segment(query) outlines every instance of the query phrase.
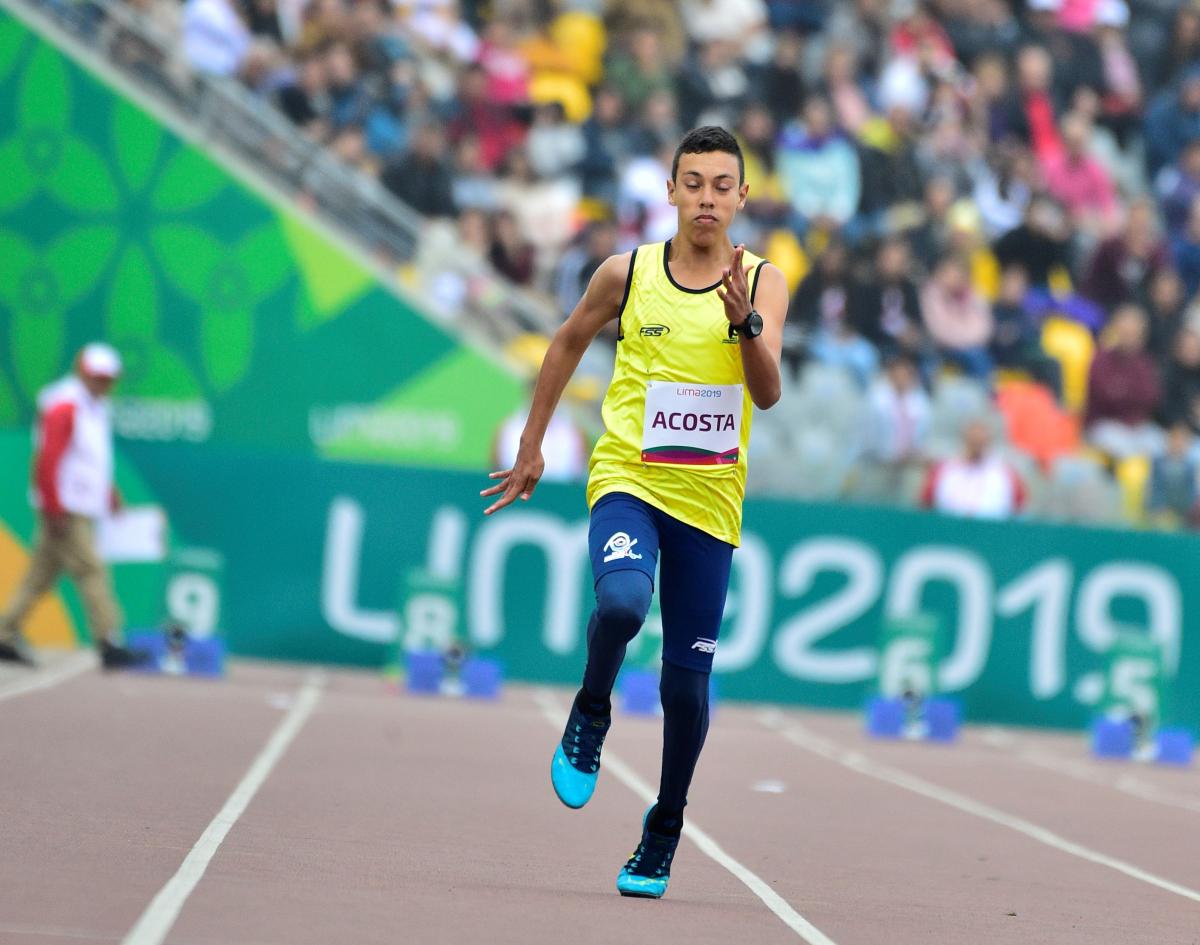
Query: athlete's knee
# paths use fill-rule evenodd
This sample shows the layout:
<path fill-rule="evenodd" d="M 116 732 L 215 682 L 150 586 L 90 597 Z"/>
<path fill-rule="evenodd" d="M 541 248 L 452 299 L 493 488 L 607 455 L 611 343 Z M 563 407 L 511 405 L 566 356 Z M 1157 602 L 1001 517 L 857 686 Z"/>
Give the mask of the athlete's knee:
<path fill-rule="evenodd" d="M 709 674 L 686 668 L 664 661 L 660 681 L 660 695 L 664 713 L 680 717 L 698 717 L 705 711 L 708 701 Z"/>
<path fill-rule="evenodd" d="M 607 632 L 615 632 L 630 639 L 637 633 L 644 621 L 649 609 L 652 593 L 651 580 L 642 571 L 628 570 L 612 572 L 602 577 L 597 586 L 597 619 L 601 628 Z"/>

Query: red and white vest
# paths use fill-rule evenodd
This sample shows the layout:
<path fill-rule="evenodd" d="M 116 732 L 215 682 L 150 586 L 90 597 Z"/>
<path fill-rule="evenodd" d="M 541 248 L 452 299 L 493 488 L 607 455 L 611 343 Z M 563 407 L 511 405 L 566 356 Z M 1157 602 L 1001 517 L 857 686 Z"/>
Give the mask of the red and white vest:
<path fill-rule="evenodd" d="M 995 519 L 1007 518 L 1021 511 L 1025 501 L 1024 484 L 1013 468 L 1000 458 L 989 455 L 974 464 L 963 458 L 950 459 L 936 465 L 931 471 L 926 483 L 923 498 L 925 505 L 946 513 L 976 518 Z"/>
<path fill-rule="evenodd" d="M 49 470 L 49 482 L 35 482 L 34 505 L 40 507 L 45 503 L 39 494 L 49 487 L 56 489 L 57 501 L 65 511 L 91 518 L 101 518 L 109 513 L 113 486 L 113 456 L 111 415 L 107 400 L 93 397 L 78 377 L 69 376 L 43 389 L 38 396 L 38 420 L 34 433 L 35 450 L 39 458 L 46 446 L 43 425 L 46 417 L 52 412 L 71 412 L 71 435 L 56 469 Z"/>

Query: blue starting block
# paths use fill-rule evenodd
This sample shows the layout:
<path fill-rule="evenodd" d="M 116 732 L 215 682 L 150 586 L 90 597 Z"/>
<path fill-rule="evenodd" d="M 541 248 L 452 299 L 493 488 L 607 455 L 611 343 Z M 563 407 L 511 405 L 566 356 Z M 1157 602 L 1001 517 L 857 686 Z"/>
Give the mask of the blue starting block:
<path fill-rule="evenodd" d="M 888 698 L 877 696 L 869 699 L 866 710 L 866 731 L 871 736 L 885 738 L 900 738 L 907 716 L 907 707 L 901 698 Z"/>
<path fill-rule="evenodd" d="M 461 672 L 461 681 L 466 695 L 471 698 L 496 699 L 500 696 L 503 679 L 503 667 L 498 660 L 482 657 L 468 657 L 463 664 Z"/>
<path fill-rule="evenodd" d="M 958 703 L 950 699 L 934 697 L 921 700 L 915 707 L 900 697 L 890 698 L 875 696 L 868 701 L 866 712 L 866 729 L 868 734 L 877 738 L 924 740 L 946 743 L 954 741 L 957 737 L 961 721 L 961 715 Z"/>
<path fill-rule="evenodd" d="M 1132 757 L 1135 744 L 1135 729 L 1131 720 L 1102 717 L 1095 722 L 1092 729 L 1092 752 L 1098 758 L 1127 759 Z"/>
<path fill-rule="evenodd" d="M 133 650 L 140 650 L 149 654 L 150 658 L 146 664 L 136 667 L 137 671 L 153 674 L 207 677 L 214 678 L 222 676 L 225 651 L 224 641 L 219 637 L 193 638 L 177 631 L 156 629 L 132 631 L 126 635 L 126 645 Z"/>
<path fill-rule="evenodd" d="M 625 714 L 648 716 L 661 716 L 660 677 L 658 672 L 645 669 L 629 669 L 622 672 L 618 680 L 618 688 L 621 710 Z M 719 694 L 719 689 L 715 674 L 710 674 L 708 688 L 709 710 L 711 716 L 716 710 Z"/>
<path fill-rule="evenodd" d="M 472 698 L 489 699 L 499 698 L 503 681 L 503 666 L 498 660 L 482 657 L 469 657 L 460 660 L 436 650 L 413 651 L 406 655 L 406 687 L 408 692 L 423 695 L 465 695 Z"/>
<path fill-rule="evenodd" d="M 619 681 L 620 701 L 622 712 L 633 715 L 651 716 L 659 714 L 661 710 L 659 690 L 659 675 L 655 671 L 639 669 L 630 669 L 622 672 Z"/>
<path fill-rule="evenodd" d="M 961 716 L 959 704 L 953 700 L 942 698 L 930 698 L 925 701 L 924 708 L 925 719 L 928 725 L 928 733 L 927 738 L 932 741 L 947 742 L 954 741 L 957 737 L 961 720 Z"/>
<path fill-rule="evenodd" d="M 440 694 L 445 673 L 445 668 L 442 654 L 436 651 L 417 651 L 407 654 L 406 663 L 406 688 L 409 693 L 428 695 Z"/>
<path fill-rule="evenodd" d="M 1164 728 L 1159 730 L 1145 751 L 1139 746 L 1135 723 L 1131 719 L 1102 717 L 1094 722 L 1092 729 L 1092 752 L 1097 758 L 1120 760 L 1145 760 L 1167 765 L 1186 766 L 1191 764 L 1194 751 L 1194 739 L 1188 730 L 1180 728 Z"/>
<path fill-rule="evenodd" d="M 1190 731 L 1180 728 L 1164 728 L 1159 730 L 1156 736 L 1156 761 L 1161 764 L 1167 764 L 1185 766 L 1192 764 L 1194 748 L 1194 740 Z"/>

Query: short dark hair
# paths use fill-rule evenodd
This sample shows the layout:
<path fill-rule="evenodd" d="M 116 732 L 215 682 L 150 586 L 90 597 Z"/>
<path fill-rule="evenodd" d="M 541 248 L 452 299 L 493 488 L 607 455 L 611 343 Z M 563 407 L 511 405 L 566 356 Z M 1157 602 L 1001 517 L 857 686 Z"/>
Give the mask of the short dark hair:
<path fill-rule="evenodd" d="M 725 152 L 736 157 L 739 169 L 739 187 L 744 181 L 744 158 L 740 147 L 735 137 L 725 129 L 718 126 L 703 126 L 689 131 L 683 138 L 676 149 L 672 164 L 671 179 L 676 180 L 681 155 L 717 152 Z"/>

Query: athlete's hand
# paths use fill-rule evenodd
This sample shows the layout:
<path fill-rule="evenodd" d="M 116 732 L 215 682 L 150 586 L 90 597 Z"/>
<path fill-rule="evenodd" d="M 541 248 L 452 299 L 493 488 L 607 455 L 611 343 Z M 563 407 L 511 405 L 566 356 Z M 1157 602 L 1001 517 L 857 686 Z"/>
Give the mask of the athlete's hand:
<path fill-rule="evenodd" d="M 530 498 L 544 470 L 544 460 L 540 449 L 528 452 L 522 448 L 518 453 L 514 468 L 507 470 L 496 471 L 489 474 L 489 479 L 500 480 L 497 484 L 481 491 L 480 496 L 486 497 L 500 494 L 500 498 L 484 511 L 484 515 L 490 515 L 510 504 L 519 496 L 525 502 Z"/>
<path fill-rule="evenodd" d="M 740 244 L 734 248 L 730 264 L 723 272 L 720 286 L 716 290 L 724 305 L 726 316 L 731 325 L 743 325 L 752 308 L 747 278 L 747 274 L 754 264 L 743 264 L 744 244 Z"/>

